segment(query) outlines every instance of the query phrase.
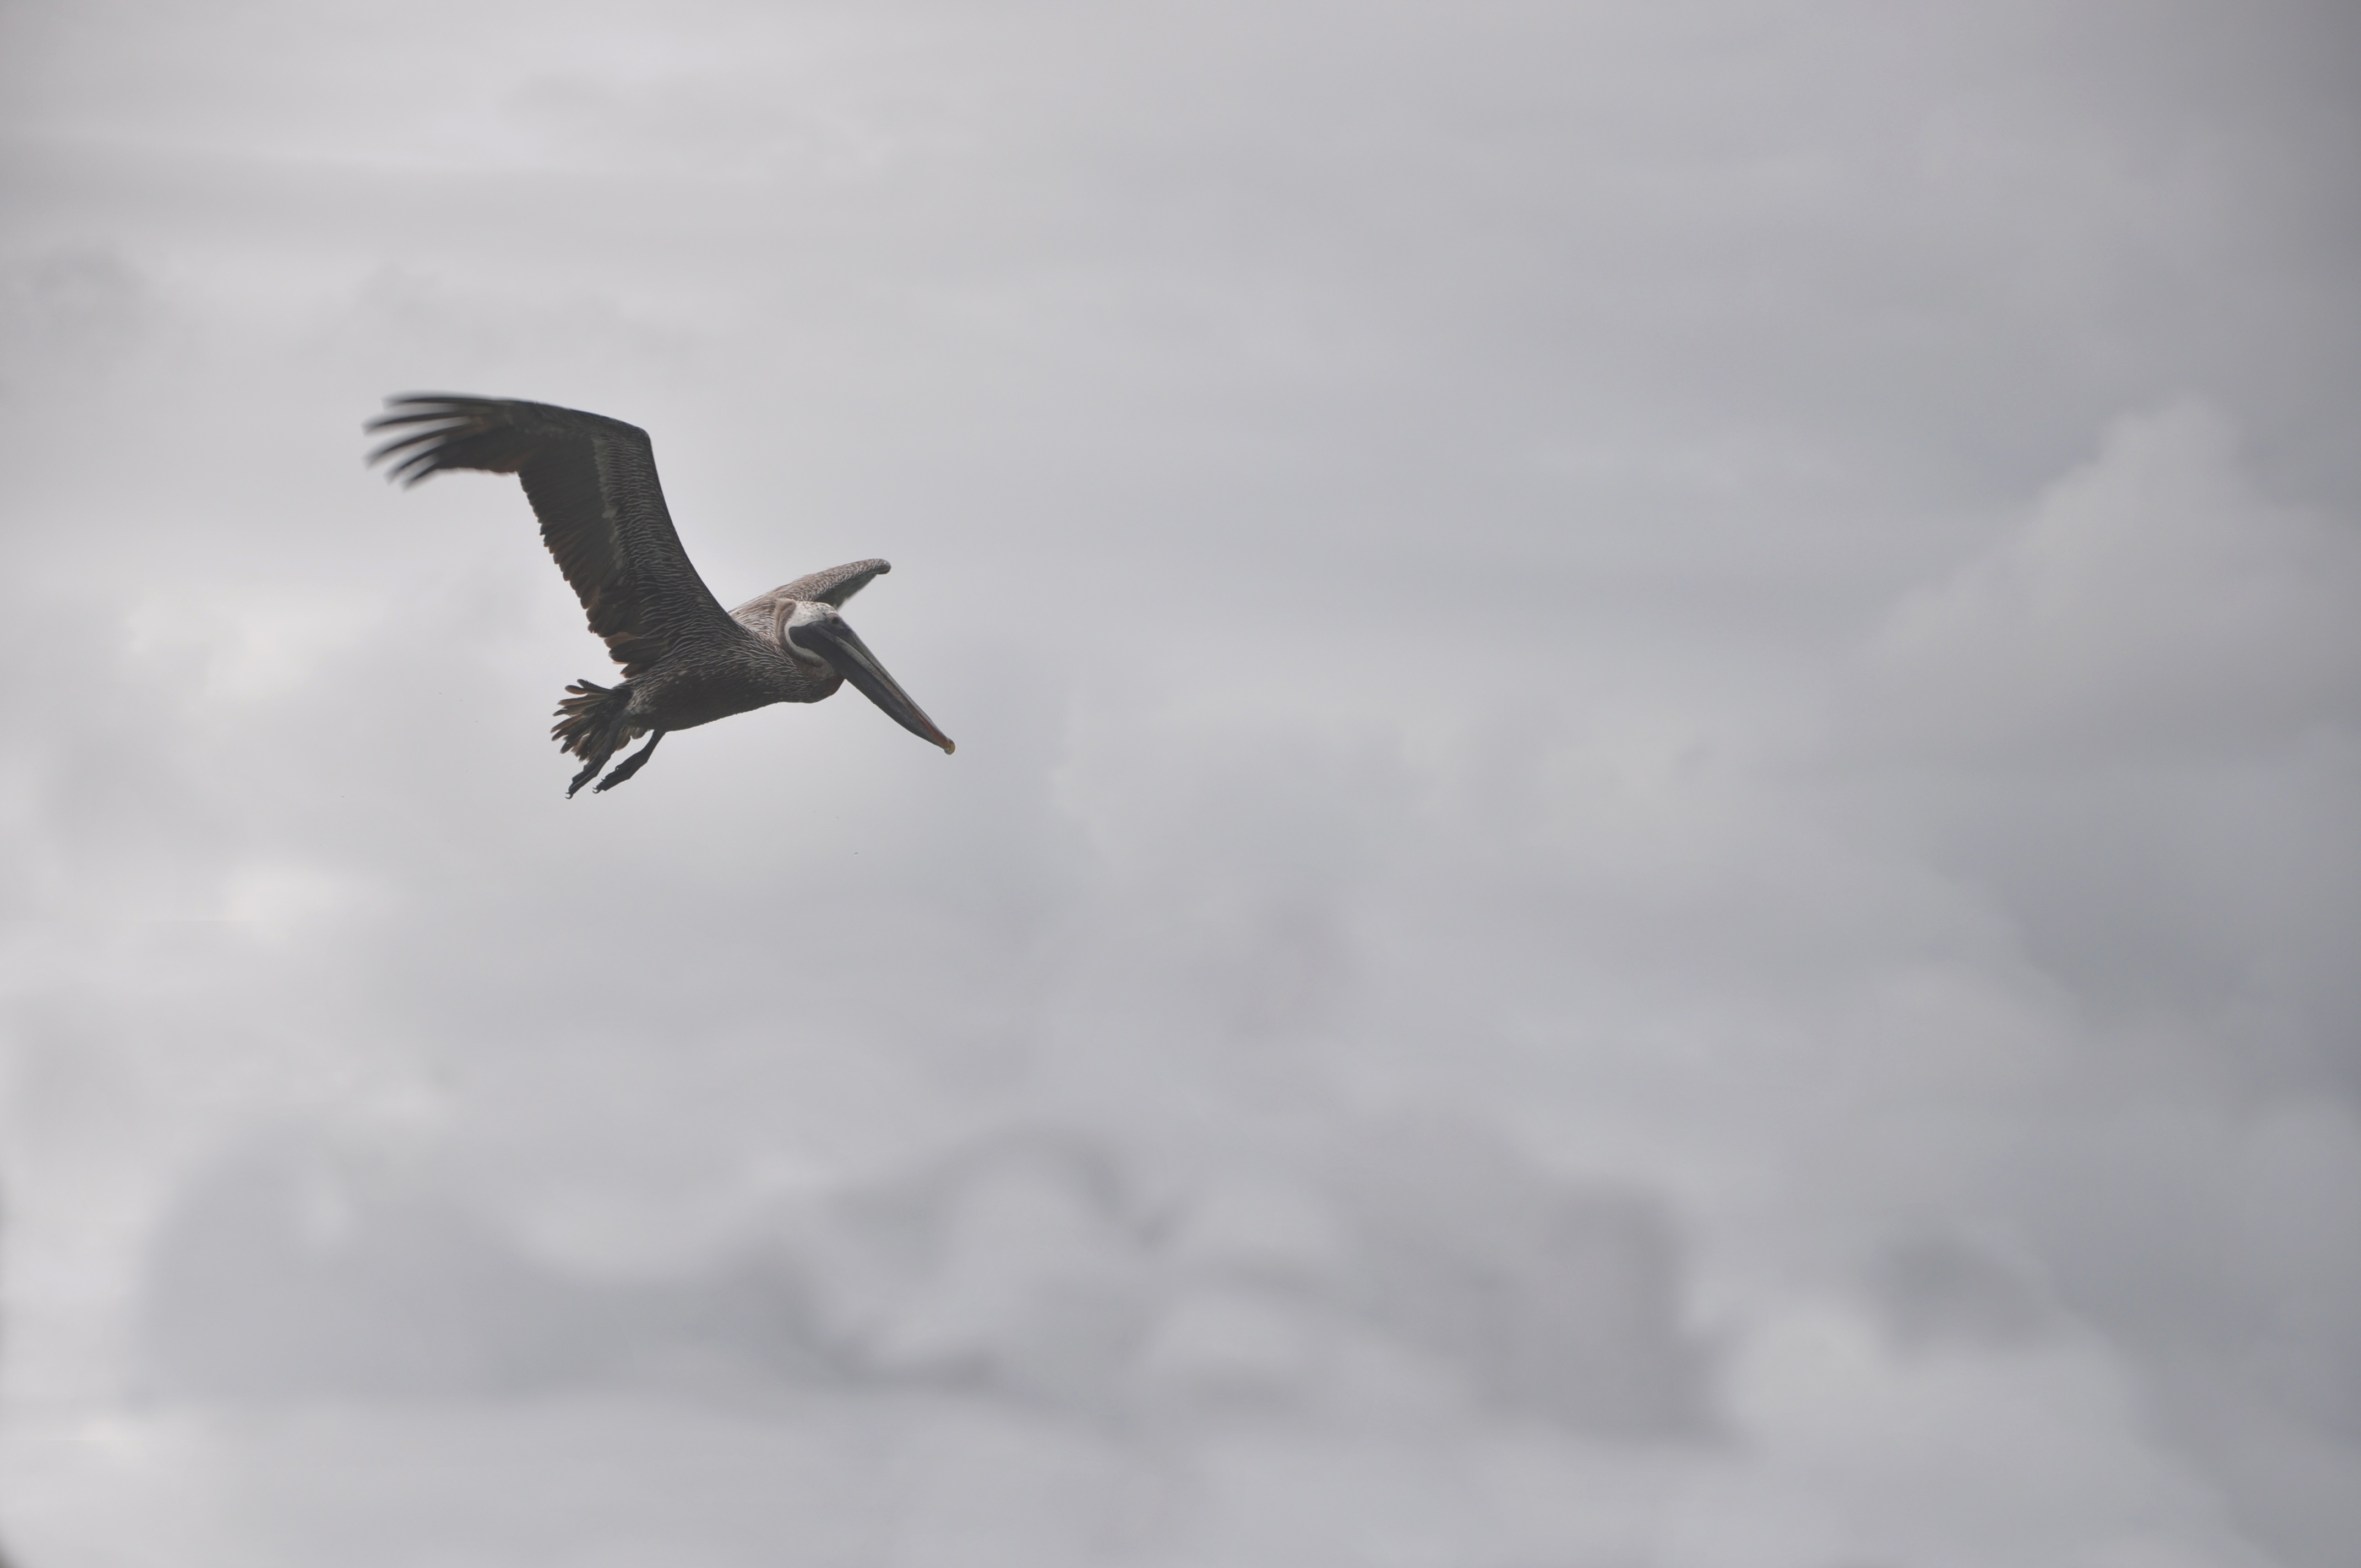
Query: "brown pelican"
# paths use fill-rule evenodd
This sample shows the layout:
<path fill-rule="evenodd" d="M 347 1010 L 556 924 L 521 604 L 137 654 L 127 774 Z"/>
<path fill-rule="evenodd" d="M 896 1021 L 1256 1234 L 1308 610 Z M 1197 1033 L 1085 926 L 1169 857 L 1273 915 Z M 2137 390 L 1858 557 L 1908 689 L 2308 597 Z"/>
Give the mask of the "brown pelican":
<path fill-rule="evenodd" d="M 615 751 L 644 733 L 648 743 L 597 783 L 594 794 L 622 784 L 642 767 L 664 734 L 776 703 L 822 701 L 849 680 L 897 723 L 950 753 L 955 746 L 901 688 L 838 612 L 845 600 L 891 567 L 884 559 L 861 560 L 800 577 L 725 613 L 687 557 L 669 518 L 646 433 L 612 418 L 538 403 L 443 394 L 413 394 L 387 399 L 389 411 L 368 422 L 368 430 L 403 432 L 369 453 L 368 462 L 387 461 L 389 477 L 409 486 L 440 470 L 461 469 L 517 474 L 541 524 L 543 538 L 626 678 L 611 688 L 584 679 L 567 686 L 552 734 L 585 764 L 568 786 L 569 798 L 602 770 Z"/>

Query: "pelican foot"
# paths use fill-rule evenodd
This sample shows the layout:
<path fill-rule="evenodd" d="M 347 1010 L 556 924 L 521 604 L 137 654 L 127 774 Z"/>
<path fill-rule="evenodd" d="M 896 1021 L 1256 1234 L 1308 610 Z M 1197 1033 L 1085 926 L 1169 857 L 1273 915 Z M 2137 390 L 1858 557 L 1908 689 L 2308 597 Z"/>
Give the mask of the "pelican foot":
<path fill-rule="evenodd" d="M 605 764 L 611 752 L 597 757 L 587 764 L 570 782 L 566 794 L 569 800 L 587 784 L 592 780 Z"/>
<path fill-rule="evenodd" d="M 653 732 L 646 744 L 610 773 L 595 786 L 593 793 L 602 793 L 628 780 L 642 766 L 653 752 L 664 731 L 657 730 Z"/>

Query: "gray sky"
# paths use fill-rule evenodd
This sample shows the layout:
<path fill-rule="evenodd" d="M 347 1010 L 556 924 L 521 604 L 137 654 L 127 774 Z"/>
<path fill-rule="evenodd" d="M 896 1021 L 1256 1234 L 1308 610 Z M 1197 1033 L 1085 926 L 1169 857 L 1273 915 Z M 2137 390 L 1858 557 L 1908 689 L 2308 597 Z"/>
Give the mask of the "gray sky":
<path fill-rule="evenodd" d="M 2361 1544 L 2361 33 L 2334 5 L 996 5 L 25 4 L 0 10 L 0 451 L 16 658 L 0 744 L 1 1536 L 29 1568 L 176 1558 L 194 1564 L 808 1561 L 1863 1568 L 2331 1568 Z M 895 561 L 849 617 L 961 748 L 946 760 L 852 696 L 683 733 L 625 790 L 568 802 L 545 718 L 566 682 L 607 668 L 511 481 L 460 474 L 403 494 L 362 473 L 357 425 L 388 392 L 529 396 L 647 427 L 686 544 L 724 603 L 865 554 Z"/>

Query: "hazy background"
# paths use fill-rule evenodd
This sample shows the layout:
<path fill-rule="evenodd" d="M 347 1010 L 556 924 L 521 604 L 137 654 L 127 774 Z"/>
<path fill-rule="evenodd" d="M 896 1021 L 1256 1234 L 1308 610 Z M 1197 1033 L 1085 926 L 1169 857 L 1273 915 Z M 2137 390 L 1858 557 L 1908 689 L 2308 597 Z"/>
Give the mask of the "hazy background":
<path fill-rule="evenodd" d="M 2361 1539 L 2361 27 L 2335 4 L 585 5 L 12 2 L 0 9 L 0 469 L 6 530 L 0 875 L 0 1536 L 25 1568 L 1138 1564 L 1413 1568 L 2337 1568 Z M 566 680 L 608 670 L 509 480 L 456 475 L 401 494 L 363 473 L 358 423 L 388 392 L 529 396 L 646 426 L 687 545 L 725 603 L 862 554 L 895 561 L 851 619 L 961 747 L 947 760 L 851 696 L 680 735 L 627 789 L 567 803 L 546 717 Z"/>

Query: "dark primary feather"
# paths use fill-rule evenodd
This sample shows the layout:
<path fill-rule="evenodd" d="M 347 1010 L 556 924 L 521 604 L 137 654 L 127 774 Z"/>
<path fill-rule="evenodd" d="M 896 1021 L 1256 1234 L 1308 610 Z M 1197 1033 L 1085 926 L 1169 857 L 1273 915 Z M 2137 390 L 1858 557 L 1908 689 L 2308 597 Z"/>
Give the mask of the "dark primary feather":
<path fill-rule="evenodd" d="M 544 541 L 585 608 L 591 631 L 603 638 L 627 676 L 638 674 L 680 643 L 731 634 L 732 624 L 690 563 L 668 515 L 647 434 L 637 427 L 601 416 L 533 402 L 440 394 L 413 394 L 388 399 L 389 411 L 370 422 L 368 429 L 402 433 L 372 451 L 368 460 L 387 462 L 389 477 L 408 486 L 444 469 L 470 469 L 518 475 L 542 527 Z M 842 590 L 849 595 L 873 572 Z"/>

